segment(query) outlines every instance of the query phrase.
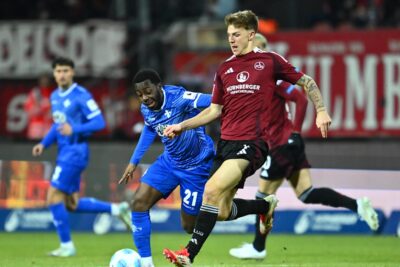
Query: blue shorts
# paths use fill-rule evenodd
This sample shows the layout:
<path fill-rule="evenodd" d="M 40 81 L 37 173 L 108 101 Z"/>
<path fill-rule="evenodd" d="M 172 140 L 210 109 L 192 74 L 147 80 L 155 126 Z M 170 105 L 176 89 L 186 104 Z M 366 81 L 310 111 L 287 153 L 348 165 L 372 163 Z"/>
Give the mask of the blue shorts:
<path fill-rule="evenodd" d="M 149 185 L 162 193 L 164 198 L 168 197 L 179 184 L 180 186 L 181 210 L 190 215 L 197 215 L 201 206 L 204 189 L 205 185 L 208 180 L 210 171 L 212 164 L 212 158 L 196 168 L 187 169 L 177 168 L 170 163 L 164 154 L 162 154 L 157 159 L 148 169 L 142 177 L 141 182 Z"/>
<path fill-rule="evenodd" d="M 58 163 L 54 170 L 51 180 L 51 186 L 67 194 L 73 194 L 71 193 L 79 192 L 80 188 L 81 174 L 86 167 L 78 167 L 70 164 L 64 163 Z"/>

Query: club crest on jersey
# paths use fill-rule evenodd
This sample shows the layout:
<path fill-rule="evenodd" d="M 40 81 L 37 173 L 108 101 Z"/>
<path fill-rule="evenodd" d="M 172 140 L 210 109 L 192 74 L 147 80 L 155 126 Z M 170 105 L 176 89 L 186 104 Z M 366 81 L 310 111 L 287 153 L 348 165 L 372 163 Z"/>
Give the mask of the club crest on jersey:
<path fill-rule="evenodd" d="M 164 114 L 167 118 L 170 118 L 172 114 L 172 111 L 168 110 L 166 110 Z"/>
<path fill-rule="evenodd" d="M 263 70 L 265 68 L 265 64 L 262 62 L 258 61 L 254 64 L 254 68 L 257 70 Z"/>
<path fill-rule="evenodd" d="M 66 121 L 66 117 L 65 113 L 59 111 L 55 111 L 54 113 L 53 111 L 52 118 L 53 116 L 53 121 L 56 123 L 65 123 Z"/>
<path fill-rule="evenodd" d="M 249 73 L 247 71 L 243 71 L 239 73 L 238 73 L 236 77 L 237 81 L 242 83 L 247 81 L 249 77 Z"/>

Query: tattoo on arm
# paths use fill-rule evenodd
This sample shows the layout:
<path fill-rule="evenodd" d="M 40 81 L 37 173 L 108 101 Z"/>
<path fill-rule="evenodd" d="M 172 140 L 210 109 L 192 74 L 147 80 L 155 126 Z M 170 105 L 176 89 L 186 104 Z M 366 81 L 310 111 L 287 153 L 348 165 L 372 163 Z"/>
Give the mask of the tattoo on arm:
<path fill-rule="evenodd" d="M 296 84 L 303 87 L 305 90 L 308 96 L 311 100 L 312 101 L 317 112 L 326 110 L 320 90 L 317 85 L 315 81 L 312 78 L 307 75 L 303 75 L 297 82 Z"/>

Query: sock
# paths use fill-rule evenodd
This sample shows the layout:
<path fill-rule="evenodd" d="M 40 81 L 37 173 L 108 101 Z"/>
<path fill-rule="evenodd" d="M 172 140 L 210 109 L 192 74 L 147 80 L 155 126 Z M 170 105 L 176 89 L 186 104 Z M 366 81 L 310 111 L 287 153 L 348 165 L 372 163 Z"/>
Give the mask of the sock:
<path fill-rule="evenodd" d="M 315 188 L 311 187 L 303 192 L 298 198 L 307 204 L 320 204 L 333 207 L 343 207 L 353 211 L 353 212 L 357 212 L 357 203 L 355 199 L 348 197 L 337 192 L 329 188 Z"/>
<path fill-rule="evenodd" d="M 141 212 L 132 211 L 132 229 L 133 227 L 132 236 L 135 244 L 141 257 L 150 257 L 151 255 L 150 234 L 151 236 L 151 224 L 149 211 Z"/>
<path fill-rule="evenodd" d="M 151 256 L 149 257 L 141 257 L 141 266 L 154 266 L 153 260 Z"/>
<path fill-rule="evenodd" d="M 202 246 L 215 226 L 217 219 L 219 210 L 218 207 L 213 206 L 208 204 L 202 204 L 200 211 L 197 218 L 195 227 L 193 231 L 192 237 L 187 246 L 186 247 L 189 253 L 191 262 L 193 262 L 194 258 L 199 252 Z"/>
<path fill-rule="evenodd" d="M 266 244 L 266 239 L 267 235 L 263 234 L 260 233 L 260 217 L 257 213 L 256 217 L 255 230 L 255 235 L 253 243 L 253 247 L 258 251 L 260 252 L 264 250 L 265 250 Z M 258 191 L 257 191 L 256 195 L 256 199 L 263 199 L 269 195 Z"/>
<path fill-rule="evenodd" d="M 231 212 L 229 216 L 226 220 L 227 221 L 234 220 L 241 217 L 251 214 L 264 214 L 268 211 L 269 205 L 264 199 L 248 200 L 235 198 L 233 200 Z"/>
<path fill-rule="evenodd" d="M 53 222 L 58 234 L 61 243 L 67 243 L 71 241 L 70 228 L 69 224 L 68 213 L 64 204 L 63 202 L 55 204 L 49 205 L 49 208 L 52 214 L 53 218 Z"/>
<path fill-rule="evenodd" d="M 85 212 L 100 213 L 104 212 L 105 213 L 111 213 L 111 203 L 98 200 L 99 199 L 91 198 L 80 198 L 77 207 L 76 212 Z"/>

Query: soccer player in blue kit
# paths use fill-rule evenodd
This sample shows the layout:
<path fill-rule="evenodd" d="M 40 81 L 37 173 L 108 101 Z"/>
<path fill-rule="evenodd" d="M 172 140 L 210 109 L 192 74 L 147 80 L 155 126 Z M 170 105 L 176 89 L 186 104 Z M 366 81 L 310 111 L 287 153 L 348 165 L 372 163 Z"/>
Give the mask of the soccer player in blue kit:
<path fill-rule="evenodd" d="M 182 87 L 170 85 L 162 85 L 161 78 L 156 71 L 149 69 L 143 69 L 138 72 L 133 79 L 134 89 L 142 103 L 141 108 L 145 124 L 137 145 L 122 177 L 119 182 L 126 183 L 131 179 L 134 171 L 145 153 L 158 135 L 165 148 L 163 152 L 149 168 L 141 178 L 140 185 L 135 193 L 131 206 L 132 210 L 132 234 L 134 242 L 142 259 L 142 267 L 151 267 L 155 265 L 152 260 L 150 243 L 151 225 L 149 210 L 158 200 L 168 197 L 178 185 L 180 186 L 181 206 L 181 225 L 187 233 L 192 233 L 197 215 L 201 206 L 204 187 L 208 179 L 210 170 L 215 153 L 212 139 L 206 134 L 203 126 L 185 132 L 175 139 L 170 139 L 164 136 L 163 132 L 167 125 L 175 124 L 192 117 L 200 113 L 200 109 L 208 107 L 211 102 L 211 95 L 187 91 Z"/>
<path fill-rule="evenodd" d="M 105 128 L 105 122 L 101 112 L 95 101 L 87 90 L 73 81 L 74 73 L 74 62 L 67 58 L 57 58 L 52 62 L 53 74 L 58 87 L 51 95 L 51 106 L 54 123 L 49 131 L 40 143 L 34 146 L 32 152 L 35 157 L 41 155 L 43 151 L 54 143 L 58 144 L 58 154 L 55 167 L 47 197 L 48 206 L 52 214 L 55 227 L 61 243 L 59 248 L 50 252 L 49 255 L 59 257 L 68 257 L 76 254 L 76 250 L 71 237 L 67 211 L 83 212 L 110 213 L 121 218 L 125 224 L 130 225 L 130 216 L 128 203 L 113 204 L 92 198 L 79 198 L 80 176 L 88 164 L 89 156 L 88 138 L 92 133 Z"/>

